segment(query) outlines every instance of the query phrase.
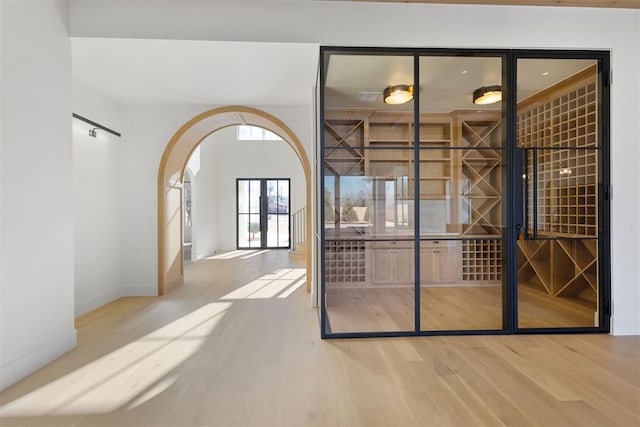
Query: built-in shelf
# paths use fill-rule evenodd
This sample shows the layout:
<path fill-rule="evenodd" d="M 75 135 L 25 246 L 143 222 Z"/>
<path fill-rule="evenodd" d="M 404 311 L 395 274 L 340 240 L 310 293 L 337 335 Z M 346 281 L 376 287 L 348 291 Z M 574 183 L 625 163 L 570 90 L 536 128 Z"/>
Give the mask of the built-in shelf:
<path fill-rule="evenodd" d="M 518 241 L 519 272 L 518 279 L 520 284 L 538 289 L 559 297 L 577 297 L 591 301 L 597 300 L 598 284 L 598 185 L 599 181 L 598 104 L 597 86 L 595 82 L 597 71 L 595 67 L 570 78 L 570 84 L 563 84 L 546 92 L 544 97 L 534 97 L 527 100 L 518 113 L 517 145 L 525 150 L 526 173 L 525 184 L 527 193 L 526 208 L 527 216 L 526 239 Z"/>

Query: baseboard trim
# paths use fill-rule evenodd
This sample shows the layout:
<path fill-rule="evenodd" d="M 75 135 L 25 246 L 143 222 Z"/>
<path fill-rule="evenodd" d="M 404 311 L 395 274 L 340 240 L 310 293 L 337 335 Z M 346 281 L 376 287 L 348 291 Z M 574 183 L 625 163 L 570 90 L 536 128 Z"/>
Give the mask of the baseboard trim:
<path fill-rule="evenodd" d="M 611 334 L 616 336 L 633 335 L 640 335 L 640 316 L 628 316 L 624 317 L 620 316 L 612 316 L 611 321 Z"/>
<path fill-rule="evenodd" d="M 157 284 L 141 284 L 139 285 L 129 285 L 121 287 L 122 291 L 122 296 L 158 296 Z"/>
<path fill-rule="evenodd" d="M 55 338 L 31 351 L 7 363 L 0 367 L 0 391 L 5 389 L 21 380 L 64 354 L 75 347 L 77 342 L 77 334 L 74 328 L 62 336 L 57 334 Z"/>
<path fill-rule="evenodd" d="M 95 309 L 111 302 L 121 297 L 122 291 L 121 286 L 116 288 L 112 288 L 105 291 L 100 294 L 87 299 L 81 302 L 75 303 L 75 317 L 78 317 L 87 313 Z"/>
<path fill-rule="evenodd" d="M 83 315 L 100 307 L 116 300 L 121 297 L 134 296 L 157 296 L 157 285 L 129 285 L 108 289 L 100 294 L 75 304 L 75 317 Z"/>

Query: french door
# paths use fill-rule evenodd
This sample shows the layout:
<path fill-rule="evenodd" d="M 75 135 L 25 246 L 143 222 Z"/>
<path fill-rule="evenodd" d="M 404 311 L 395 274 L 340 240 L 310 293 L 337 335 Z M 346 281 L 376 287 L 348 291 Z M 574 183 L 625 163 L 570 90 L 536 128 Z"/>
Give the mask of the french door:
<path fill-rule="evenodd" d="M 290 248 L 290 179 L 284 179 L 250 178 L 252 179 L 237 179 L 237 249 L 261 249 Z"/>
<path fill-rule="evenodd" d="M 602 110 L 603 94 L 603 63 L 588 55 L 549 57 L 524 53 L 516 62 L 519 83 L 533 74 L 543 79 L 566 70 L 582 70 L 566 76 L 562 83 L 548 88 L 543 95 L 528 95 L 526 85 L 518 84 L 518 99 L 525 99 L 517 105 L 516 136 L 516 179 L 522 177 L 517 189 L 522 192 L 514 211 L 517 230 L 517 303 L 514 307 L 517 330 L 577 329 L 602 329 L 608 322 L 607 287 L 603 285 L 607 240 L 605 207 L 608 203 L 608 169 L 602 166 L 608 164 L 602 130 L 606 127 L 605 115 Z"/>
<path fill-rule="evenodd" d="M 341 337 L 552 332 L 603 332 L 609 329 L 610 304 L 609 179 L 609 53 L 596 51 L 487 50 L 322 48 L 320 137 L 321 251 L 322 278 L 321 321 L 323 337 Z"/>

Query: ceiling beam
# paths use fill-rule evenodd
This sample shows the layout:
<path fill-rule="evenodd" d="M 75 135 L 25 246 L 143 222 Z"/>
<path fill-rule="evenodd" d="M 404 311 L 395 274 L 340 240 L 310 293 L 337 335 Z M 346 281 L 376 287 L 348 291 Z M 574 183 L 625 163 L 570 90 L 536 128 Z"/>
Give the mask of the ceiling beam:
<path fill-rule="evenodd" d="M 592 7 L 640 9 L 640 0 L 337 0 L 335 1 L 372 2 L 405 3 L 429 3 L 452 4 L 498 5 L 533 6 L 548 6 L 571 7 Z"/>

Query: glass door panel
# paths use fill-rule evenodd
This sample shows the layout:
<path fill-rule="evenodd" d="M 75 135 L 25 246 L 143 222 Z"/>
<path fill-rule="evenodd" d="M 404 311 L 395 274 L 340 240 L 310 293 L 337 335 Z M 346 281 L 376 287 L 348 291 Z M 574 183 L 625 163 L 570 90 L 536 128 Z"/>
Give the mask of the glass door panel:
<path fill-rule="evenodd" d="M 260 196 L 261 192 L 261 180 L 237 180 L 237 234 L 238 238 L 237 245 L 238 248 L 260 248 L 262 245 Z"/>
<path fill-rule="evenodd" d="M 262 248 L 289 248 L 289 241 L 290 183 L 289 179 L 237 179 L 237 249 Z"/>
<path fill-rule="evenodd" d="M 415 269 L 414 148 L 413 135 L 414 123 L 413 104 L 409 95 L 413 93 L 414 55 L 359 54 L 332 54 L 328 59 L 323 92 L 324 99 L 322 151 L 324 238 L 324 331 L 332 334 L 351 333 L 415 332 Z"/>
<path fill-rule="evenodd" d="M 498 330 L 503 329 L 503 296 L 506 280 L 503 274 L 503 234 L 505 146 L 504 109 L 499 99 L 483 104 L 474 103 L 474 95 L 489 88 L 501 95 L 503 62 L 501 57 L 424 56 L 419 59 L 421 89 L 420 102 L 419 156 L 416 181 L 419 187 L 420 237 L 420 327 L 421 331 Z"/>
<path fill-rule="evenodd" d="M 267 225 L 266 229 L 267 239 L 267 247 L 274 248 L 289 248 L 289 180 L 274 180 L 266 180 L 267 206 Z"/>
<path fill-rule="evenodd" d="M 517 241 L 518 261 L 518 328 L 570 328 L 599 326 L 599 241 L 599 220 L 600 156 L 599 125 L 600 109 L 597 61 L 580 59 L 519 59 L 517 64 L 518 76 L 517 148 L 522 151 L 523 227 Z"/>

